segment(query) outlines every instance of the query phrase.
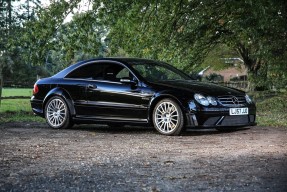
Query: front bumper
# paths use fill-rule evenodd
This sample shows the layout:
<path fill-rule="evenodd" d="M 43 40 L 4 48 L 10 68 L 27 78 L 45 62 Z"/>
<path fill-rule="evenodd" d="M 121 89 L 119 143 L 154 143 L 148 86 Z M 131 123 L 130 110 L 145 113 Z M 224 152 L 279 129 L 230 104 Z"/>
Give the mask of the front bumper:
<path fill-rule="evenodd" d="M 256 109 L 254 108 L 249 108 L 249 114 L 247 115 L 229 115 L 229 108 L 224 108 L 226 109 L 221 109 L 207 110 L 194 113 L 189 113 L 186 115 L 187 123 L 187 127 L 211 128 L 222 127 L 237 127 L 252 126 L 256 125 Z"/>

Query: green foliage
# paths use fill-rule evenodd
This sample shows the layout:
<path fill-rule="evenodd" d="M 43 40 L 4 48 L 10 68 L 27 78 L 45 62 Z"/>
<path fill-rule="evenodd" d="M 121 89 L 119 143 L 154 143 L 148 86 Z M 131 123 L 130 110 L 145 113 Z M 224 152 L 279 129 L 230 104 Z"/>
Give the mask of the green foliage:
<path fill-rule="evenodd" d="M 282 0 L 276 1 L 267 0 L 257 1 L 233 1 L 219 0 L 215 1 L 211 0 L 203 1 L 196 0 L 188 1 L 136 1 L 124 1 L 118 0 L 112 1 L 104 0 L 102 4 L 95 4 L 96 9 L 99 13 L 99 15 L 111 29 L 109 36 L 111 40 L 111 45 L 112 54 L 117 54 L 117 50 L 122 49 L 129 55 L 164 60 L 176 64 L 177 66 L 186 70 L 194 70 L 201 64 L 207 54 L 212 50 L 216 49 L 216 45 L 221 44 L 225 44 L 236 51 L 243 60 L 250 73 L 257 79 L 258 75 L 265 79 L 269 77 L 262 73 L 258 74 L 259 68 L 266 66 L 274 66 L 281 65 L 273 59 L 281 57 L 286 53 L 286 44 L 287 40 L 286 31 L 287 16 L 286 9 L 286 1 Z M 217 60 L 214 64 L 219 63 Z"/>
<path fill-rule="evenodd" d="M 276 57 L 273 62 L 278 64 L 276 65 L 269 65 L 267 71 L 267 78 L 265 79 L 266 83 L 268 83 L 270 89 L 273 88 L 277 89 L 287 88 L 287 67 L 286 63 L 287 53 L 286 51 L 285 54 L 281 55 L 280 57 Z"/>
<path fill-rule="evenodd" d="M 110 46 L 113 54 L 117 54 L 117 52 L 120 48 L 126 51 L 128 55 L 138 57 L 143 57 L 157 59 L 167 61 L 172 63 L 176 63 L 178 67 L 183 68 L 188 65 L 192 58 L 197 57 L 199 61 L 203 56 L 203 52 L 199 55 L 193 47 L 194 39 L 192 35 L 188 39 L 183 38 L 185 31 L 185 26 L 180 25 L 178 22 L 184 22 L 189 24 L 189 22 L 183 19 L 187 12 L 190 12 L 190 5 L 183 5 L 182 2 L 174 2 L 168 1 L 159 3 L 155 1 L 146 2 L 142 1 L 125 1 L 124 3 L 120 1 L 103 1 L 104 6 L 99 7 L 99 15 L 111 29 L 109 34 L 109 38 L 111 41 Z M 181 11 L 185 12 L 181 16 L 177 16 Z"/>
<path fill-rule="evenodd" d="M 286 92 L 280 93 L 268 93 L 264 92 L 262 93 L 258 92 L 255 96 L 255 100 L 257 100 L 257 121 L 259 125 L 265 126 L 286 127 L 287 127 L 287 102 L 286 104 L 287 97 Z"/>
<path fill-rule="evenodd" d="M 0 39 L 0 79 L 3 80 L 15 80 L 21 82 L 31 82 L 31 78 L 33 77 L 33 70 L 29 69 L 30 64 L 23 62 L 23 58 L 21 55 L 23 49 L 23 42 L 19 41 L 23 31 L 23 24 L 25 21 L 32 20 L 35 16 L 35 11 L 39 9 L 40 5 L 39 0 L 27 0 L 20 5 L 17 6 L 16 2 L 20 3 L 19 1 L 13 0 L 4 0 L 0 2 Z M 0 98 L 2 91 L 2 87 L 0 84 Z"/>
<path fill-rule="evenodd" d="M 48 76 L 53 74 L 66 67 L 71 63 L 81 60 L 91 58 L 97 56 L 105 56 L 108 51 L 105 40 L 105 37 L 107 33 L 107 28 L 100 22 L 96 12 L 92 11 L 87 11 L 83 13 L 75 13 L 72 20 L 68 22 L 65 22 L 67 15 L 74 12 L 81 0 L 72 1 L 68 2 L 63 0 L 54 1 L 50 4 L 49 8 L 38 12 L 38 18 L 33 21 L 25 23 L 25 30 L 21 40 L 25 47 L 23 54 L 22 54 L 27 62 L 34 66 L 44 66 L 43 76 Z"/>
<path fill-rule="evenodd" d="M 2 24 L 1 32 L 5 32 L 0 41 L 1 47 L 5 46 L 7 56 L 6 59 L 12 58 L 14 69 L 25 67 L 29 70 L 45 76 L 53 74 L 73 62 L 97 56 L 123 56 L 151 58 L 169 62 L 186 71 L 196 71 L 210 65 L 220 68 L 226 67 L 220 58 L 236 54 L 241 57 L 257 85 L 252 86 L 271 87 L 280 82 L 283 87 L 286 77 L 285 62 L 287 37 L 286 33 L 287 29 L 287 2 L 283 0 L 257 0 L 253 1 L 247 0 L 240 1 L 210 0 L 153 1 L 112 0 L 91 1 L 93 9 L 83 13 L 74 14 L 73 20 L 67 23 L 63 23 L 68 14 L 75 12 L 80 0 L 53 0 L 48 8 L 43 9 L 39 6 L 29 9 L 29 0 L 24 3 L 25 7 L 24 14 L 16 16 L 14 20 L 7 23 Z M 23 70 L 15 75 L 23 78 L 27 71 Z M 2 15 L 10 15 L 5 10 L 0 10 Z M 10 57 L 16 53 L 17 57 Z M 5 71 L 10 70 L 7 65 Z M 33 69 L 32 66 L 41 66 Z M 31 75 L 35 78 L 35 74 Z"/>
<path fill-rule="evenodd" d="M 30 63 L 35 66 L 37 65 L 41 65 L 45 64 L 46 57 L 49 51 L 56 47 L 58 47 L 58 43 L 55 38 L 57 34 L 58 29 L 60 28 L 68 14 L 72 12 L 73 8 L 76 7 L 80 0 L 72 1 L 68 2 L 63 0 L 55 1 L 50 3 L 49 9 L 42 9 L 37 12 L 37 19 L 29 21 L 24 24 L 24 30 L 21 36 L 21 41 L 23 49 L 23 56 L 26 62 Z"/>
<path fill-rule="evenodd" d="M 3 74 L 5 81 L 9 84 L 4 84 L 4 86 L 10 86 L 14 84 L 18 84 L 24 86 L 31 87 L 36 80 L 37 74 L 39 71 L 38 69 L 24 62 L 23 63 L 23 59 L 21 55 L 21 50 L 17 48 L 12 51 L 10 51 L 11 64 L 9 65 L 6 64 L 3 68 Z M 8 83 L 11 82 L 10 84 Z"/>
<path fill-rule="evenodd" d="M 234 63 L 229 63 L 224 59 L 239 57 L 235 50 L 231 48 L 224 44 L 218 44 L 210 51 L 206 57 L 203 62 L 200 66 L 202 68 L 210 66 L 212 66 L 213 71 L 214 70 L 221 70 L 235 65 L 230 65 Z"/>
<path fill-rule="evenodd" d="M 107 33 L 107 29 L 96 20 L 98 20 L 96 14 L 93 12 L 89 11 L 81 14 L 76 14 L 71 22 L 64 24 L 59 28 L 55 37 L 55 41 L 57 42 L 57 46 L 50 51 L 51 55 L 50 60 L 51 64 L 59 69 L 67 66 L 67 64 L 80 60 L 92 58 L 96 56 L 96 55 L 103 56 L 105 55 L 107 50 L 100 50 L 105 47 L 105 43 L 103 40 Z"/>

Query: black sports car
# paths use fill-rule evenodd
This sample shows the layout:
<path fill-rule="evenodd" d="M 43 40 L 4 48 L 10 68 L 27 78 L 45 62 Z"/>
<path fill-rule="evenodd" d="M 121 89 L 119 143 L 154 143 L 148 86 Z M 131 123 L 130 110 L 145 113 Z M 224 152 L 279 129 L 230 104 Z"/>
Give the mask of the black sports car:
<path fill-rule="evenodd" d="M 104 123 L 110 125 L 119 125 L 132 124 L 153 125 L 159 133 L 166 135 L 176 135 L 180 134 L 184 127 L 205 128 L 215 128 L 219 130 L 231 129 L 238 127 L 255 125 L 256 111 L 255 105 L 247 94 L 242 91 L 209 83 L 204 83 L 192 80 L 192 78 L 175 68 L 165 63 L 151 60 L 128 58 L 102 58 L 83 61 L 72 65 L 51 77 L 38 80 L 34 86 L 31 102 L 32 109 L 34 113 L 42 117 L 46 118 L 48 124 L 53 128 L 66 128 L 70 127 L 74 124 L 87 123 Z"/>

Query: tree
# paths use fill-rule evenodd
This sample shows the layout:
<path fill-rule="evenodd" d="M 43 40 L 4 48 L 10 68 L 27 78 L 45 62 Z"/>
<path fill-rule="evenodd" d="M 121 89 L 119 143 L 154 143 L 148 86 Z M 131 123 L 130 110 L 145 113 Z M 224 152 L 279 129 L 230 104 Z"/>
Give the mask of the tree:
<path fill-rule="evenodd" d="M 103 56 L 106 54 L 104 50 L 105 46 L 105 42 L 104 40 L 107 33 L 107 29 L 99 22 L 95 13 L 91 11 L 88 11 L 84 13 L 75 14 L 72 21 L 64 24 L 59 28 L 54 38 L 57 43 L 57 47 L 54 47 L 52 51 L 54 54 L 58 53 L 58 61 L 54 59 L 53 63 L 58 63 L 58 66 L 65 67 L 69 63 L 84 59 L 88 59 L 97 56 L 95 55 Z M 61 61 L 63 65 L 59 65 L 59 61 Z"/>
<path fill-rule="evenodd" d="M 35 19 L 25 23 L 22 29 L 24 33 L 21 37 L 21 54 L 25 62 L 35 66 L 51 65 L 53 70 L 65 67 L 69 63 L 80 58 L 87 58 L 93 55 L 100 55 L 104 56 L 111 55 L 124 55 L 157 59 L 173 63 L 186 71 L 191 71 L 200 65 L 210 51 L 216 49 L 224 44 L 237 52 L 243 60 L 254 80 L 257 84 L 273 81 L 266 81 L 266 79 L 274 79 L 272 75 L 275 71 L 280 71 L 284 65 L 283 58 L 286 54 L 287 35 L 286 31 L 287 15 L 286 11 L 287 3 L 283 0 L 245 0 L 239 1 L 217 0 L 184 0 L 174 1 L 168 0 L 162 1 L 154 0 L 150 1 L 112 0 L 93 1 L 93 9 L 81 14 L 76 14 L 71 22 L 64 24 L 64 20 L 78 5 L 80 0 L 72 1 L 54 0 L 49 7 L 35 12 Z M 109 44 L 103 39 L 109 39 Z M 279 75 L 284 78 L 285 73 Z"/>
<path fill-rule="evenodd" d="M 96 12 L 91 11 L 87 11 L 83 13 L 77 13 L 76 9 L 80 1 L 81 0 L 71 1 L 58 0 L 60 1 L 53 1 L 48 8 L 39 12 L 38 17 L 35 21 L 27 22 L 25 25 L 25 32 L 22 36 L 22 42 L 25 46 L 25 50 L 24 54 L 26 61 L 30 61 L 33 66 L 41 66 L 46 65 L 51 71 L 48 73 L 53 73 L 65 67 L 69 64 L 79 59 L 89 58 L 96 55 L 105 55 L 107 50 L 106 45 L 104 40 L 108 30 L 100 23 Z M 64 22 L 66 17 L 73 12 L 73 19 L 68 22 Z"/>
<path fill-rule="evenodd" d="M 20 65 L 26 67 L 27 63 L 23 63 L 22 59 L 20 59 L 21 50 L 22 42 L 19 41 L 19 38 L 14 37 L 20 37 L 23 30 L 22 26 L 24 22 L 35 17 L 34 12 L 40 8 L 40 0 L 26 0 L 24 5 L 20 4 L 19 0 L 0 0 L 0 30 L 1 34 L 0 39 L 0 98 L 2 93 L 3 79 L 7 77 L 11 73 L 18 69 L 13 65 Z"/>
<path fill-rule="evenodd" d="M 0 21 L 0 70 L 0 103 L 1 105 L 1 101 L 3 82 L 3 68 L 8 66 L 10 68 L 13 63 L 9 53 L 8 42 L 9 44 L 9 39 L 11 36 L 14 20 L 15 20 L 12 13 L 13 13 L 12 0 L 4 0 L 0 1 L 0 16 L 1 14 Z"/>
<path fill-rule="evenodd" d="M 204 1 L 196 0 L 189 1 L 185 0 L 176 1 L 176 2 L 170 0 L 162 1 L 151 1 L 147 2 L 143 1 L 111 1 L 105 0 L 95 6 L 100 15 L 111 28 L 110 38 L 112 42 L 112 53 L 116 53 L 119 47 L 123 49 L 129 54 L 136 56 L 152 57 L 156 59 L 161 59 L 175 63 L 180 67 L 186 70 L 190 70 L 200 64 L 208 53 L 218 44 L 225 44 L 237 51 L 243 60 L 251 75 L 256 79 L 259 77 L 266 79 L 267 75 L 263 73 L 261 69 L 268 68 L 278 65 L 278 62 L 272 62 L 286 54 L 286 41 L 287 43 L 286 25 L 287 21 L 286 16 L 286 1 L 282 0 L 277 1 L 273 0 L 247 0 L 239 1 L 217 0 L 208 0 Z"/>
<path fill-rule="evenodd" d="M 46 57 L 50 50 L 51 50 L 58 45 L 54 38 L 56 35 L 59 29 L 63 23 L 68 14 L 72 12 L 73 8 L 78 4 L 79 0 L 73 1 L 68 1 L 61 0 L 57 1 L 53 1 L 50 5 L 48 9 L 42 9 L 37 12 L 37 18 L 34 19 L 25 23 L 23 29 L 23 33 L 20 40 L 23 46 L 23 53 L 22 53 L 24 60 L 34 66 L 40 66 L 45 64 Z"/>

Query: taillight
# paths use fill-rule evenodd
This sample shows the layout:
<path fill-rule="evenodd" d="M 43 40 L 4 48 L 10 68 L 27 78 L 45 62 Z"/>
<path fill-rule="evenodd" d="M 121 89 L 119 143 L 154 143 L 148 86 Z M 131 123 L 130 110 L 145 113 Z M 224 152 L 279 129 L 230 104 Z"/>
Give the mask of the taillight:
<path fill-rule="evenodd" d="M 33 95 L 37 94 L 39 91 L 38 85 L 36 84 L 34 84 L 33 93 Z"/>

